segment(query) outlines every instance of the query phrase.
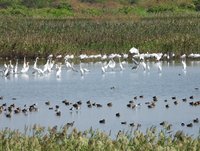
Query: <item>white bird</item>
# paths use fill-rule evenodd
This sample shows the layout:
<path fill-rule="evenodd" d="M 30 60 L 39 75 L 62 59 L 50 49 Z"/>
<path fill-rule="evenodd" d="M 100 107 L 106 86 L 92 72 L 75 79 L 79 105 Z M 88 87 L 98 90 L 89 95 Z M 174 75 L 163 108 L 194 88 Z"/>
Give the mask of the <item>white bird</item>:
<path fill-rule="evenodd" d="M 14 70 L 14 73 L 17 74 L 18 68 L 18 60 L 17 58 Z"/>
<path fill-rule="evenodd" d="M 143 60 L 140 64 L 142 65 L 144 71 L 146 71 L 147 66 L 145 62 Z"/>
<path fill-rule="evenodd" d="M 134 66 L 133 65 L 132 69 L 137 69 L 139 65 L 139 62 L 137 61 L 133 58 L 132 59 Z"/>
<path fill-rule="evenodd" d="M 44 71 L 41 69 L 37 67 L 33 68 L 39 73 L 37 74 L 44 75 Z"/>
<path fill-rule="evenodd" d="M 9 65 L 8 65 L 4 72 L 4 76 L 7 77 L 10 75 Z"/>
<path fill-rule="evenodd" d="M 162 58 L 163 54 L 161 53 L 157 53 L 156 55 L 155 53 L 156 61 L 158 61 Z"/>
<path fill-rule="evenodd" d="M 45 65 L 44 66 L 43 70 L 44 74 L 45 72 L 49 71 L 50 66 L 49 68 L 49 61 L 51 60 L 47 59 L 47 61 Z"/>
<path fill-rule="evenodd" d="M 5 62 L 4 64 L 4 67 L 5 69 L 9 67 L 8 66 Z"/>
<path fill-rule="evenodd" d="M 56 77 L 59 78 L 60 78 L 61 74 L 61 70 L 62 64 L 60 63 L 61 64 L 56 64 L 56 70 L 57 68 Z"/>
<path fill-rule="evenodd" d="M 121 70 L 124 70 L 124 68 L 121 62 L 121 59 L 119 57 L 119 65 Z"/>
<path fill-rule="evenodd" d="M 53 57 L 53 54 L 50 54 L 48 57 L 49 59 Z"/>
<path fill-rule="evenodd" d="M 12 65 L 12 61 L 10 59 L 9 63 L 10 63 L 9 65 L 10 69 L 10 73 L 13 74 L 14 72 L 14 66 Z"/>
<path fill-rule="evenodd" d="M 37 68 L 37 62 L 39 58 L 37 56 L 33 66 L 33 69 Z"/>
<path fill-rule="evenodd" d="M 81 65 L 81 62 L 80 64 L 80 68 L 81 76 L 83 76 L 85 72 L 84 71 Z"/>
<path fill-rule="evenodd" d="M 147 69 L 147 71 L 150 71 L 149 61 L 146 65 Z"/>
<path fill-rule="evenodd" d="M 44 73 L 45 72 L 41 69 L 37 67 L 37 62 L 39 58 L 37 56 L 36 59 L 34 63 L 33 68 L 35 70 L 40 74 L 43 75 Z"/>
<path fill-rule="evenodd" d="M 56 59 L 58 59 L 62 58 L 62 55 L 58 55 L 57 57 L 56 55 Z"/>
<path fill-rule="evenodd" d="M 26 57 L 24 57 L 23 69 L 24 67 L 25 69 L 27 65 L 26 61 Z"/>
<path fill-rule="evenodd" d="M 101 68 L 103 75 L 106 71 L 106 69 L 103 64 L 103 63 L 100 64 L 102 65 Z"/>
<path fill-rule="evenodd" d="M 111 59 L 108 64 L 109 67 L 113 70 L 115 68 L 116 64 L 114 60 L 112 59 Z"/>
<path fill-rule="evenodd" d="M 86 72 L 90 72 L 90 70 L 86 68 L 84 68 L 82 67 L 82 63 L 80 63 L 80 69 L 81 75 L 82 77 L 85 73 Z"/>
<path fill-rule="evenodd" d="M 50 70 L 49 73 L 51 71 L 54 65 L 55 61 L 51 59 L 50 58 L 49 67 L 48 69 Z"/>
<path fill-rule="evenodd" d="M 107 59 L 107 55 L 106 54 L 102 56 L 101 59 L 103 60 Z"/>
<path fill-rule="evenodd" d="M 185 59 L 186 58 L 186 54 L 184 54 L 180 56 L 181 59 Z"/>
<path fill-rule="evenodd" d="M 139 50 L 134 47 L 133 47 L 128 51 L 132 54 L 139 54 Z"/>
<path fill-rule="evenodd" d="M 124 59 L 128 58 L 128 54 L 123 54 L 123 58 L 126 58 Z"/>
<path fill-rule="evenodd" d="M 158 72 L 162 72 L 162 65 L 160 61 L 158 63 L 157 61 Z"/>
<path fill-rule="evenodd" d="M 186 63 L 187 62 L 182 60 L 183 70 L 186 71 L 186 67 L 187 67 Z"/>
<path fill-rule="evenodd" d="M 72 68 L 72 66 L 68 60 L 66 58 L 65 60 L 65 64 L 67 68 Z"/>
<path fill-rule="evenodd" d="M 21 71 L 21 73 L 27 73 L 29 69 L 29 62 L 27 62 L 25 66 L 24 65 Z"/>

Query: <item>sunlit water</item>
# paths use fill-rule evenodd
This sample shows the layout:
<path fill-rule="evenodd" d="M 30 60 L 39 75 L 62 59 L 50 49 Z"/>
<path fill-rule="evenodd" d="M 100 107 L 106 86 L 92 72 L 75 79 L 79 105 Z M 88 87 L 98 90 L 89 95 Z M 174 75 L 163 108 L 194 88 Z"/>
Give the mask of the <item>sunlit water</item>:
<path fill-rule="evenodd" d="M 52 127 L 56 125 L 62 126 L 69 122 L 75 121 L 74 126 L 75 127 L 82 131 L 90 128 L 102 130 L 115 136 L 119 130 L 130 131 L 137 128 L 131 128 L 128 124 L 133 122 L 142 124 L 139 130 L 144 131 L 154 125 L 160 129 L 161 129 L 159 122 L 166 121 L 172 125 L 172 131 L 182 130 L 188 134 L 196 136 L 199 134 L 199 123 L 193 124 L 191 128 L 185 126 L 181 126 L 182 122 L 186 124 L 191 123 L 196 117 L 200 118 L 200 106 L 194 107 L 189 105 L 189 101 L 198 101 L 200 98 L 199 90 L 194 89 L 200 87 L 200 62 L 194 61 L 196 62 L 188 62 L 187 72 L 183 71 L 181 63 L 168 62 L 163 62 L 162 65 L 163 70 L 160 74 L 154 62 L 150 63 L 150 71 L 144 72 L 142 68 L 135 70 L 131 70 L 132 64 L 124 64 L 125 70 L 121 71 L 117 63 L 117 67 L 112 71 L 110 70 L 103 75 L 101 71 L 101 63 L 93 63 L 83 64 L 83 66 L 88 68 L 90 72 L 81 77 L 80 72 L 67 71 L 63 65 L 61 76 L 59 79 L 56 76 L 55 70 L 44 76 L 33 75 L 31 70 L 26 74 L 20 74 L 9 77 L 11 78 L 0 77 L 0 95 L 4 97 L 4 99 L 0 100 L 0 104 L 6 103 L 9 105 L 13 103 L 22 108 L 25 104 L 30 105 L 36 102 L 39 109 L 38 112 L 27 113 L 26 117 L 23 113 L 17 114 L 13 114 L 11 118 L 7 118 L 4 111 L 0 115 L 0 128 L 3 129 L 7 127 L 14 129 L 24 130 L 25 125 L 30 126 L 37 124 L 48 127 Z M 65 99 L 75 103 L 81 99 L 83 103 L 81 109 L 70 111 L 71 106 L 66 106 L 61 102 Z M 152 101 L 152 96 L 157 96 L 158 100 L 156 104 L 155 108 L 149 109 L 145 103 Z M 88 108 L 85 102 L 90 100 L 103 105 L 103 108 L 91 107 L 93 108 Z M 142 104 L 134 109 L 127 108 L 127 104 L 137 95 L 138 100 L 134 100 L 135 104 Z M 49 107 L 55 107 L 55 105 L 60 105 L 61 117 L 56 116 L 54 110 L 49 110 Z M 174 105 L 174 100 L 171 99 L 172 96 L 176 96 L 179 105 Z M 105 124 L 100 124 L 98 120 L 105 119 Z M 108 102 L 112 102 L 113 106 L 108 108 L 107 104 Z M 119 117 L 114 116 L 118 111 L 122 115 Z M 45 105 L 46 100 L 51 102 L 50 106 Z M 120 123 L 124 121 L 128 122 L 125 126 Z M 168 109 L 164 108 L 167 103 L 170 107 Z M 187 98 L 187 102 L 182 101 L 183 98 Z M 189 99 L 190 96 L 194 96 L 193 100 Z M 75 65 L 75 68 L 79 69 L 79 65 Z M 145 98 L 139 98 L 142 94 Z M 168 102 L 164 102 L 167 98 Z M 16 100 L 11 99 L 16 97 Z"/>

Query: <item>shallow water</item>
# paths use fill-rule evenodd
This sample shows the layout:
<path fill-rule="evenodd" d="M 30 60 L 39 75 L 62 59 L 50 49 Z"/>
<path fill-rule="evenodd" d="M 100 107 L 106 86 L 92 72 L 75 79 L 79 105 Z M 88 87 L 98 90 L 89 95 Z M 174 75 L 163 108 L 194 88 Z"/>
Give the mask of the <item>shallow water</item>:
<path fill-rule="evenodd" d="M 161 129 L 159 122 L 166 121 L 172 125 L 172 133 L 178 130 L 182 130 L 188 134 L 196 136 L 199 134 L 200 123 L 193 124 L 191 128 L 185 126 L 181 126 L 182 122 L 186 124 L 191 122 L 200 115 L 200 106 L 189 106 L 189 101 L 198 101 L 200 98 L 199 90 L 194 88 L 200 88 L 200 62 L 196 61 L 192 62 L 188 62 L 187 71 L 186 72 L 182 70 L 182 66 L 180 62 L 162 62 L 162 71 L 160 74 L 154 62 L 149 63 L 151 70 L 144 72 L 142 68 L 135 70 L 131 70 L 132 64 L 124 64 L 125 70 L 121 71 L 117 63 L 117 68 L 112 71 L 110 70 L 103 75 L 101 71 L 101 63 L 86 63 L 82 65 L 91 71 L 83 76 L 78 72 L 74 72 L 63 67 L 60 79 L 56 77 L 55 70 L 48 74 L 43 76 L 33 75 L 31 70 L 26 74 L 20 74 L 11 76 L 10 78 L 0 77 L 0 95 L 4 97 L 4 99 L 0 100 L 0 104 L 6 103 L 9 105 L 13 103 L 22 108 L 26 104 L 27 106 L 36 103 L 39 110 L 38 112 L 32 112 L 25 115 L 23 113 L 17 114 L 13 114 L 11 118 L 7 118 L 4 114 L 6 112 L 0 113 L 0 129 L 7 127 L 14 129 L 24 130 L 25 125 L 30 126 L 36 124 L 43 126 L 62 126 L 68 122 L 75 121 L 74 126 L 80 130 L 86 130 L 91 127 L 94 129 L 99 129 L 108 133 L 111 132 L 111 136 L 115 136 L 119 130 L 130 131 L 137 128 L 131 128 L 128 124 L 133 122 L 142 124 L 138 129 L 144 132 L 153 125 Z M 66 106 L 61 102 L 66 99 L 74 103 L 80 100 L 83 102 L 79 110 L 70 111 L 71 106 Z M 158 100 L 156 104 L 155 108 L 149 109 L 145 103 L 152 101 L 152 96 L 157 96 Z M 88 109 L 86 103 L 89 99 L 104 106 L 101 108 L 93 107 Z M 142 104 L 134 109 L 127 108 L 127 104 L 137 95 L 137 100 L 134 100 L 135 104 Z M 55 107 L 55 105 L 60 105 L 61 117 L 56 116 L 54 110 L 49 110 L 48 107 Z M 171 99 L 172 96 L 176 96 L 179 105 L 174 105 L 174 100 Z M 109 108 L 106 104 L 109 102 L 113 102 L 113 106 Z M 105 124 L 100 124 L 99 120 L 104 119 L 106 120 Z M 118 111 L 122 115 L 119 117 L 114 116 Z M 51 102 L 50 106 L 45 105 L 46 100 Z M 167 103 L 170 107 L 168 109 L 164 108 Z M 183 98 L 187 98 L 187 102 L 182 101 Z M 120 123 L 126 121 L 126 126 Z M 79 65 L 75 65 L 75 68 L 79 69 Z M 194 99 L 189 99 L 190 96 L 194 96 Z M 144 98 L 138 98 L 143 94 Z M 167 98 L 168 102 L 164 102 Z M 11 99 L 16 97 L 16 100 Z"/>

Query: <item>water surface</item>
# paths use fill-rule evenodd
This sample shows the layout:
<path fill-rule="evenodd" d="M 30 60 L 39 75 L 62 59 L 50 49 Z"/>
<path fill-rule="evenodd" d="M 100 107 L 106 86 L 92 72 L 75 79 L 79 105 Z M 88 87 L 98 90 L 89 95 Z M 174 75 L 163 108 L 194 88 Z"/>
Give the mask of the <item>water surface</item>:
<path fill-rule="evenodd" d="M 6 103 L 9 105 L 13 103 L 22 108 L 26 104 L 27 106 L 36 103 L 39 110 L 38 112 L 31 112 L 26 115 L 22 114 L 13 114 L 11 118 L 7 118 L 4 114 L 6 112 L 0 113 L 0 129 L 7 127 L 14 129 L 24 130 L 25 125 L 30 126 L 36 124 L 43 126 L 62 126 L 68 122 L 75 121 L 74 126 L 80 130 L 86 130 L 90 128 L 99 129 L 108 133 L 114 136 L 120 130 L 129 131 L 137 128 L 128 126 L 132 122 L 141 124 L 140 130 L 144 132 L 153 125 L 158 127 L 158 129 L 162 128 L 159 123 L 165 121 L 173 125 L 171 131 L 182 130 L 188 134 L 197 136 L 199 133 L 199 123 L 195 124 L 190 128 L 185 126 L 181 126 L 182 122 L 186 124 L 190 123 L 194 118 L 200 118 L 200 106 L 194 107 L 189 105 L 189 101 L 198 101 L 200 98 L 200 90 L 194 89 L 200 87 L 200 62 L 196 61 L 192 62 L 188 62 L 187 71 L 183 71 L 181 63 L 167 62 L 162 62 L 162 73 L 159 72 L 154 62 L 150 62 L 150 71 L 144 71 L 141 67 L 136 70 L 131 70 L 132 64 L 124 64 L 125 70 L 121 71 L 118 65 L 114 70 L 110 70 L 102 75 L 101 67 L 101 63 L 86 63 L 82 65 L 91 71 L 83 76 L 78 72 L 67 70 L 64 65 L 62 69 L 61 77 L 57 79 L 55 70 L 45 76 L 32 75 L 32 69 L 26 74 L 20 74 L 11 76 L 10 78 L 0 77 L 0 94 L 4 99 L 0 100 L 0 104 Z M 80 100 L 84 103 L 79 110 L 70 111 L 71 106 L 66 106 L 61 102 L 65 99 L 75 103 Z M 149 109 L 145 103 L 152 101 L 152 96 L 157 96 L 158 100 L 156 104 L 155 108 Z M 89 109 L 85 103 L 90 100 L 103 105 L 102 108 L 93 107 Z M 136 95 L 138 100 L 134 100 L 135 104 L 141 104 L 134 109 L 131 109 L 126 106 Z M 55 107 L 55 105 L 60 105 L 61 117 L 56 116 L 54 110 L 49 110 L 48 107 Z M 178 101 L 178 105 L 174 105 L 174 101 L 171 96 L 176 96 L 176 100 Z M 100 124 L 98 120 L 105 119 L 105 124 Z M 112 102 L 113 106 L 108 108 L 107 102 Z M 45 105 L 45 101 L 51 101 L 50 106 Z M 115 114 L 119 112 L 121 116 L 116 118 Z M 167 110 L 165 107 L 167 103 L 170 106 Z M 79 65 L 75 65 L 75 69 L 79 69 Z M 187 102 L 182 101 L 183 98 L 187 98 Z M 120 123 L 126 121 L 126 126 Z M 189 99 L 190 96 L 194 96 L 194 99 Z M 143 99 L 138 97 L 143 95 Z M 16 100 L 11 99 L 16 97 Z M 167 102 L 163 101 L 167 99 Z"/>

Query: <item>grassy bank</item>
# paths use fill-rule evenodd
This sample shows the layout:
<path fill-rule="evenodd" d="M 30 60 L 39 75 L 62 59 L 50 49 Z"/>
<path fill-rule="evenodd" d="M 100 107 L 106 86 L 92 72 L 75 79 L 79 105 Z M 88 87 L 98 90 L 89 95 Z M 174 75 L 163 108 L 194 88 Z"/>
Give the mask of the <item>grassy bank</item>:
<path fill-rule="evenodd" d="M 200 10 L 200 0 L 0 0 L 0 14 L 5 15 L 17 16 L 36 17 L 53 17 L 57 18 L 57 17 L 61 18 L 69 16 L 105 16 L 112 15 L 110 16 L 128 15 L 145 16 L 151 13 L 166 13 L 170 12 L 177 13 L 187 13 L 196 12 Z"/>
<path fill-rule="evenodd" d="M 66 53 L 78 55 L 81 53 L 95 54 L 99 53 L 103 54 L 116 53 L 128 53 L 128 51 L 132 46 L 139 48 L 141 52 L 161 52 L 165 53 L 171 51 L 177 54 L 188 53 L 200 53 L 200 14 L 192 14 L 176 15 L 172 14 L 164 15 L 154 15 L 146 17 L 137 17 L 129 16 L 116 18 L 105 18 L 107 17 L 99 18 L 79 18 L 57 19 L 36 19 L 32 18 L 0 16 L 0 53 L 2 58 L 8 57 L 11 58 L 19 58 L 25 56 L 32 58 L 36 56 L 41 56 L 45 57 L 51 53 L 56 54 L 66 54 Z"/>
<path fill-rule="evenodd" d="M 20 150 L 33 151 L 40 151 L 46 150 L 50 151 L 73 150 L 83 150 L 81 151 L 88 150 L 94 150 L 98 151 L 102 150 L 106 151 L 115 150 L 125 150 L 129 151 L 130 150 L 134 151 L 145 150 L 183 150 L 181 151 L 188 150 L 198 150 L 200 147 L 200 138 L 194 138 L 186 135 L 182 132 L 178 131 L 175 135 L 170 135 L 166 134 L 164 130 L 157 133 L 155 128 L 150 129 L 144 134 L 136 130 L 132 133 L 128 134 L 125 134 L 121 132 L 117 135 L 115 139 L 111 139 L 107 134 L 98 131 L 90 130 L 83 132 L 78 131 L 75 129 L 69 133 L 66 125 L 60 129 L 53 128 L 49 128 L 45 134 L 46 128 L 38 126 L 34 126 L 31 130 L 31 135 L 24 134 L 17 131 L 6 129 L 0 131 L 0 150 L 5 151 L 12 150 L 16 151 Z"/>

